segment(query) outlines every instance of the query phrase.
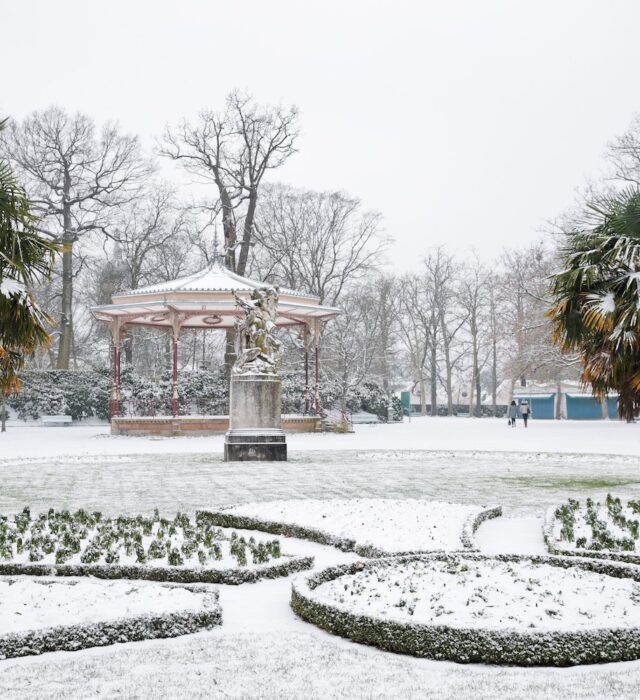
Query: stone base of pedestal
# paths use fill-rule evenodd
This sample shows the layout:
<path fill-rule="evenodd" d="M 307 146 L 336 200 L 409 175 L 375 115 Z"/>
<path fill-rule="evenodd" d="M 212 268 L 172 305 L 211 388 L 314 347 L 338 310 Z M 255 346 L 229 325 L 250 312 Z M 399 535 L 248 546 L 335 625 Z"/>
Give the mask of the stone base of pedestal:
<path fill-rule="evenodd" d="M 287 461 L 287 448 L 285 434 L 281 429 L 232 429 L 227 432 L 225 437 L 224 456 L 224 461 Z"/>
<path fill-rule="evenodd" d="M 224 461 L 287 461 L 286 437 L 281 427 L 281 397 L 280 380 L 278 376 L 266 374 L 232 375 L 230 399 L 230 429 L 225 435 Z"/>

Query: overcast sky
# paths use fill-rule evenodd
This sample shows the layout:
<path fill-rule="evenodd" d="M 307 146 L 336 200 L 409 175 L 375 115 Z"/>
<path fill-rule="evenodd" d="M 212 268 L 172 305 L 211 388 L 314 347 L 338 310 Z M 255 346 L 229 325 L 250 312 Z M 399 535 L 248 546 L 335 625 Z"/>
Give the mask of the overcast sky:
<path fill-rule="evenodd" d="M 572 203 L 575 189 L 600 171 L 605 143 L 627 127 L 634 112 L 640 111 L 639 0 L 462 0 L 456 1 L 284 0 L 141 0 L 94 2 L 83 0 L 0 0 L 1 113 L 18 117 L 53 104 L 103 120 L 116 118 L 124 130 L 139 134 L 149 147 L 166 123 L 193 116 L 203 107 L 221 108 L 226 94 L 235 86 L 252 92 L 260 102 L 296 104 L 302 112 L 300 150 L 276 177 L 297 186 L 346 191 L 384 214 L 387 231 L 396 239 L 390 258 L 400 269 L 412 268 L 429 247 L 444 241 L 462 251 L 474 245 L 488 256 L 536 238 L 546 222 Z"/>

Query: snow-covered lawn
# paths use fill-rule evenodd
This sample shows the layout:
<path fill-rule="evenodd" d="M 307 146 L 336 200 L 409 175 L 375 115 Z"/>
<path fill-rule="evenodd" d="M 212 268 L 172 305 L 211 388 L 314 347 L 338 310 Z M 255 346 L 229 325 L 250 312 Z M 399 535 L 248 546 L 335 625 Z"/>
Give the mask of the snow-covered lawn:
<path fill-rule="evenodd" d="M 515 631 L 568 631 L 616 627 L 640 627 L 640 584 L 634 581 L 582 570 L 576 567 L 565 568 L 527 561 L 477 560 L 461 556 L 444 561 L 424 559 L 391 564 L 385 562 L 352 574 L 343 575 L 319 585 L 310 593 L 313 600 L 352 613 L 417 624 L 435 624 L 461 628 L 476 628 Z"/>
<path fill-rule="evenodd" d="M 312 531 L 341 548 L 365 553 L 388 554 L 442 550 L 449 551 L 471 546 L 475 520 L 486 510 L 479 506 L 414 499 L 385 499 L 355 498 L 350 500 L 332 499 L 308 499 L 241 504 L 223 510 L 221 515 L 241 519 L 249 519 L 257 529 L 262 529 L 260 523 L 284 525 L 301 530 Z"/>
<path fill-rule="evenodd" d="M 356 425 L 354 434 L 289 434 L 287 438 L 290 453 L 297 459 L 300 453 L 312 451 L 374 450 L 413 451 L 447 450 L 466 451 L 537 452 L 592 454 L 640 455 L 640 424 L 631 425 L 618 421 L 532 421 L 526 430 L 520 423 L 515 430 L 508 427 L 505 419 L 448 417 L 416 417 L 399 424 Z M 7 433 L 0 436 L 0 459 L 7 457 L 49 457 L 53 455 L 88 455 L 173 454 L 209 454 L 214 459 L 221 459 L 224 436 L 160 438 L 109 436 L 109 425 L 83 425 L 67 427 L 42 427 L 15 421 L 9 425 Z"/>
<path fill-rule="evenodd" d="M 33 579 L 26 577 L 0 578 L 0 635 L 37 630 L 61 625 L 65 626 L 103 622 L 149 614 L 156 615 L 186 611 L 198 611 L 205 607 L 207 594 L 199 589 L 191 590 L 186 587 L 125 581 L 107 582 L 88 579 L 68 580 Z"/>

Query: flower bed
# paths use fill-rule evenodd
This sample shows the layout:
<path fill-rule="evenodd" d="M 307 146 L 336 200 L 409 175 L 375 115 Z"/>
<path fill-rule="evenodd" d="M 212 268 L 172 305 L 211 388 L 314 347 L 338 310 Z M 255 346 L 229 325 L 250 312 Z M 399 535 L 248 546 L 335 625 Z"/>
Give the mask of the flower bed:
<path fill-rule="evenodd" d="M 221 611 L 216 590 L 206 586 L 183 586 L 171 584 L 134 584 L 122 582 L 36 580 L 24 579 L 0 579 L 0 608 L 2 612 L 2 626 L 0 634 L 0 659 L 38 654 L 50 651 L 65 650 L 69 651 L 98 646 L 148 639 L 172 637 L 212 628 L 221 624 Z"/>
<path fill-rule="evenodd" d="M 608 494 L 604 504 L 594 502 L 588 497 L 584 505 L 573 499 L 547 511 L 544 526 L 544 537 L 548 550 L 553 554 L 595 557 L 640 564 L 640 501 L 631 500 L 626 504 Z"/>
<path fill-rule="evenodd" d="M 0 574 L 56 575 L 77 576 L 89 575 L 104 578 L 148 579 L 157 581 L 223 583 L 236 584 L 287 575 L 312 566 L 313 558 L 282 555 L 279 540 L 257 541 L 252 536 L 248 540 L 232 532 L 229 537 L 207 519 L 198 517 L 192 522 L 188 516 L 179 513 L 172 519 L 162 518 L 156 510 L 153 516 L 105 518 L 99 513 L 56 511 L 52 509 L 35 517 L 26 509 L 12 517 L 0 516 Z"/>
<path fill-rule="evenodd" d="M 362 556 L 371 557 L 429 551 L 468 549 L 474 549 L 473 534 L 484 519 L 501 516 L 501 509 L 414 499 L 389 499 L 315 500 L 311 499 L 242 504 L 214 512 L 201 511 L 198 516 L 209 519 L 212 525 L 260 530 L 276 534 L 297 537 L 335 546 L 344 551 L 354 551 Z"/>
<path fill-rule="evenodd" d="M 390 651 L 459 662 L 564 666 L 587 663 L 640 659 L 640 568 L 589 559 L 505 555 L 490 557 L 472 553 L 440 554 L 387 558 L 334 567 L 293 581 L 291 604 L 298 616 L 330 632 Z"/>

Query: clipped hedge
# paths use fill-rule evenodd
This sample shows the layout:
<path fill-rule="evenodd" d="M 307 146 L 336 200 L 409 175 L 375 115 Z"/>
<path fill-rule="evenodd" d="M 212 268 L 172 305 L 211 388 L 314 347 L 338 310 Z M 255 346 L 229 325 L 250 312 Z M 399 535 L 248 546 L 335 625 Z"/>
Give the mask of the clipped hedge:
<path fill-rule="evenodd" d="M 212 525 L 219 527 L 254 530 L 290 537 L 304 539 L 322 544 L 329 545 L 346 552 L 354 552 L 360 556 L 370 558 L 391 556 L 390 553 L 370 545 L 360 545 L 354 539 L 338 537 L 324 531 L 297 524 L 290 524 L 234 514 L 225 509 L 220 511 L 197 511 L 196 517 L 208 519 Z M 465 549 L 475 550 L 475 544 L 473 535 L 483 521 L 502 515 L 502 507 L 485 508 L 476 516 L 469 517 L 464 524 L 461 540 Z M 394 556 L 417 554 L 421 552 L 408 551 L 393 553 Z"/>
<path fill-rule="evenodd" d="M 291 606 L 298 616 L 333 634 L 388 651 L 439 660 L 447 660 L 464 663 L 508 664 L 522 666 L 569 666 L 581 664 L 626 661 L 640 658 L 640 628 L 627 629 L 615 627 L 573 632 L 539 631 L 502 631 L 478 628 L 461 628 L 448 626 L 395 621 L 346 612 L 335 607 L 315 600 L 313 594 L 315 588 L 338 577 L 381 566 L 394 566 L 416 560 L 497 560 L 507 562 L 526 562 L 558 566 L 564 568 L 575 567 L 601 574 L 640 581 L 640 568 L 587 559 L 538 556 L 500 555 L 493 557 L 472 553 L 459 555 L 439 553 L 408 557 L 393 557 L 332 567 L 306 577 L 300 577 L 292 583 Z"/>
<path fill-rule="evenodd" d="M 250 569 L 232 569 L 157 567 L 142 565 L 94 564 L 84 564 L 72 565 L 68 564 L 50 565 L 31 563 L 0 563 L 0 575 L 61 576 L 91 576 L 102 579 L 122 579 L 145 580 L 183 584 L 198 583 L 237 585 L 245 583 L 252 583 L 260 580 L 283 577 L 313 567 L 314 557 L 300 557 L 283 555 L 286 561 L 275 564 L 266 564 Z"/>
<path fill-rule="evenodd" d="M 0 659 L 36 655 L 52 651 L 74 651 L 91 647 L 104 646 L 119 643 L 174 637 L 214 628 L 222 624 L 222 614 L 218 599 L 218 592 L 205 586 L 190 586 L 190 590 L 199 593 L 205 593 L 205 609 L 198 611 L 182 611 L 167 613 L 147 614 L 101 622 L 86 624 L 62 625 L 25 632 L 0 635 Z M 167 587 L 178 587 L 171 584 Z"/>
<path fill-rule="evenodd" d="M 562 546 L 560 541 L 555 538 L 553 534 L 554 524 L 556 520 L 555 515 L 556 507 L 551 507 L 546 511 L 543 527 L 543 536 L 546 547 L 550 554 L 561 556 L 584 557 L 604 559 L 619 562 L 640 565 L 640 554 L 631 552 L 606 550 L 569 549 Z"/>

